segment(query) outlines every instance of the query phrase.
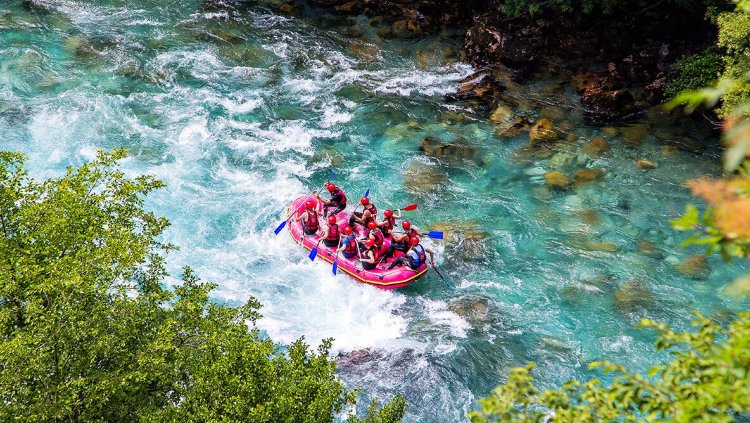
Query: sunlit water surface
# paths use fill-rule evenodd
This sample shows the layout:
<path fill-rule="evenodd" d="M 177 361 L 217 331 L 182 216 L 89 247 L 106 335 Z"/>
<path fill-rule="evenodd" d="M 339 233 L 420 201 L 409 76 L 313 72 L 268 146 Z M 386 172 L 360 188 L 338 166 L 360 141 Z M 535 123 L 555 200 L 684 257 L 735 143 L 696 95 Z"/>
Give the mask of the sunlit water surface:
<path fill-rule="evenodd" d="M 474 70 L 458 61 L 461 40 L 450 34 L 417 40 L 381 40 L 376 22 L 361 18 L 335 18 L 298 7 L 292 15 L 280 14 L 261 1 L 210 7 L 199 2 L 39 0 L 34 8 L 12 0 L 0 5 L 0 146 L 27 154 L 32 175 L 45 178 L 92 159 L 98 149 L 129 147 L 132 156 L 123 164 L 129 174 L 151 173 L 168 183 L 168 188 L 150 197 L 147 205 L 172 221 L 165 240 L 183 247 L 168 258 L 174 276 L 182 265 L 191 264 L 203 278 L 218 284 L 215 301 L 238 305 L 253 295 L 264 304 L 261 327 L 277 341 L 287 343 L 303 335 L 311 344 L 333 336 L 335 354 L 345 354 L 340 363 L 340 375 L 349 387 L 363 387 L 365 398 L 404 394 L 410 405 L 407 421 L 466 421 L 465 413 L 515 366 L 535 361 L 541 386 L 556 386 L 568 379 L 590 377 L 588 362 L 607 358 L 643 371 L 658 356 L 652 347 L 653 335 L 632 328 L 645 316 L 686 329 L 694 309 L 726 322 L 741 305 L 723 287 L 743 269 L 723 265 L 716 257 L 678 272 L 681 261 L 700 250 L 679 249 L 683 236 L 670 230 L 668 221 L 691 199 L 682 182 L 697 175 L 718 173 L 717 142 L 692 122 L 675 123 L 657 114 L 638 126 L 603 128 L 583 125 L 575 91 L 551 74 L 525 86 L 510 86 L 516 111 L 533 117 L 548 116 L 568 139 L 543 151 L 528 151 L 526 134 L 508 140 L 497 136 L 487 114 L 470 104 L 446 102 L 444 95 Z M 335 278 L 324 261 L 312 263 L 287 234 L 273 236 L 287 202 L 322 183 L 331 168 L 352 199 L 368 189 L 379 208 L 419 204 L 408 216 L 421 227 L 445 229 L 447 241 L 427 243 L 438 252 L 440 266 L 456 290 L 449 290 L 434 274 L 399 292 L 388 292 L 357 284 L 342 274 Z M 543 173 L 557 168 L 569 176 L 586 167 L 606 170 L 602 179 L 561 192 L 545 189 Z M 432 156 L 420 152 L 420 141 L 429 134 L 443 141 L 466 140 L 465 158 Z M 597 155 L 585 146 L 597 135 L 606 138 L 610 149 Z M 641 157 L 657 163 L 659 168 L 642 172 L 634 164 Z"/>

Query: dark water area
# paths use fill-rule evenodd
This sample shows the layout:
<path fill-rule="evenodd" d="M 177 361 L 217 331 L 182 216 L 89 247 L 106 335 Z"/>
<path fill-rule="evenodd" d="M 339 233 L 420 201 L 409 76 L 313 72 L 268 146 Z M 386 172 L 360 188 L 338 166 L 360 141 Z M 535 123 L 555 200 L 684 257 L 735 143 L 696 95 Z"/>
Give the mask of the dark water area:
<path fill-rule="evenodd" d="M 747 268 L 723 263 L 716 257 L 700 260 L 701 249 L 678 247 L 685 235 L 672 231 L 668 223 L 692 200 L 683 182 L 694 177 L 720 174 L 720 153 L 715 135 L 704 118 L 672 116 L 654 108 L 637 121 L 605 127 L 586 125 L 576 92 L 564 75 L 542 74 L 523 84 L 508 77 L 509 115 L 549 119 L 562 140 L 543 148 L 530 148 L 527 132 L 506 138 L 478 105 L 445 100 L 474 69 L 460 61 L 460 34 L 444 33 L 413 40 L 381 37 L 380 23 L 363 17 L 335 17 L 313 8 L 281 12 L 266 2 L 207 4 L 201 2 L 40 0 L 35 8 L 16 0 L 0 4 L 0 142 L 3 148 L 26 153 L 33 176 L 48 177 L 93 158 L 97 150 L 128 146 L 132 155 L 124 164 L 127 174 L 151 173 L 168 183 L 168 188 L 149 197 L 148 207 L 172 221 L 165 240 L 183 247 L 168 257 L 175 278 L 187 263 L 203 278 L 218 284 L 215 301 L 239 305 L 252 295 L 264 304 L 260 326 L 274 339 L 285 344 L 303 335 L 311 343 L 333 336 L 341 377 L 349 387 L 362 387 L 365 399 L 403 393 L 409 402 L 408 422 L 467 421 L 465 414 L 514 367 L 534 360 L 540 386 L 552 388 L 571 378 L 591 378 L 588 362 L 609 359 L 641 371 L 661 357 L 653 348 L 653 334 L 632 328 L 645 316 L 685 330 L 695 309 L 723 321 L 745 305 L 727 292 L 726 285 Z M 419 228 L 445 230 L 446 240 L 425 242 L 438 253 L 438 263 L 457 290 L 449 290 L 433 274 L 401 291 L 388 292 L 361 285 L 343 275 L 333 276 L 327 264 L 309 261 L 306 253 L 287 234 L 273 235 L 288 202 L 321 184 L 331 170 L 353 200 L 366 190 L 380 209 L 418 202 L 419 208 L 407 215 Z"/>

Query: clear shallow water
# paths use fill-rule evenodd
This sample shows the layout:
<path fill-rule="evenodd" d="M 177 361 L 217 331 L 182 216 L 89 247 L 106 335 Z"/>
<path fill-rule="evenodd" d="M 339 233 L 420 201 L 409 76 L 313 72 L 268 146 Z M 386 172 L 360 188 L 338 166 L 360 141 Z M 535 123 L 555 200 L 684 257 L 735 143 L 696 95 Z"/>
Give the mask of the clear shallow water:
<path fill-rule="evenodd" d="M 571 139 L 542 153 L 526 150 L 527 136 L 504 140 L 494 134 L 494 126 L 468 104 L 445 102 L 443 95 L 474 70 L 456 61 L 460 40 L 433 37 L 419 41 L 381 40 L 366 19 L 339 19 L 305 11 L 297 16 L 279 15 L 261 2 L 215 7 L 198 2 L 40 0 L 34 8 L 15 0 L 0 5 L 0 145 L 27 154 L 31 173 L 42 178 L 91 159 L 97 150 L 128 146 L 133 156 L 124 163 L 128 173 L 154 173 L 169 186 L 149 199 L 148 205 L 173 221 L 166 239 L 183 247 L 169 259 L 176 276 L 181 265 L 193 265 L 202 277 L 219 284 L 214 299 L 236 305 L 253 295 L 264 303 L 262 326 L 276 341 L 287 342 L 304 335 L 311 343 L 333 336 L 336 353 L 360 352 L 341 359 L 341 378 L 352 387 L 363 387 L 366 396 L 387 397 L 392 391 L 405 394 L 411 407 L 407 421 L 462 421 L 474 402 L 498 383 L 509 368 L 535 360 L 541 385 L 554 386 L 570 378 L 588 377 L 587 362 L 608 358 L 643 370 L 656 357 L 650 334 L 631 329 L 645 315 L 685 329 L 694 309 L 724 319 L 743 305 L 723 293 L 723 285 L 745 269 L 725 266 L 712 257 L 709 277 L 694 281 L 677 272 L 674 265 L 696 251 L 677 248 L 682 236 L 669 230 L 668 219 L 691 199 L 681 183 L 689 177 L 719 172 L 715 142 L 698 126 L 654 115 L 641 146 L 628 146 L 622 130 L 584 126 L 573 90 L 549 75 L 527 86 L 509 86 L 517 111 L 550 117 Z M 331 169 L 353 199 L 369 188 L 379 208 L 419 202 L 419 209 L 407 216 L 423 228 L 449 223 L 451 240 L 433 244 L 445 274 L 459 289 L 450 291 L 433 276 L 396 293 L 356 284 L 342 275 L 334 278 L 325 263 L 310 263 L 305 252 L 284 236 L 272 235 L 287 202 L 321 183 Z M 564 192 L 545 190 L 542 172 L 558 168 L 569 176 L 583 167 L 603 167 L 607 173 L 601 181 Z M 429 156 L 419 152 L 420 140 L 429 135 L 447 141 L 464 138 L 473 146 L 468 159 Z M 586 155 L 585 147 L 594 136 L 606 136 L 611 149 L 597 156 Z M 706 143 L 700 155 L 664 146 L 686 138 Z M 658 161 L 659 168 L 648 172 L 636 170 L 635 159 Z"/>

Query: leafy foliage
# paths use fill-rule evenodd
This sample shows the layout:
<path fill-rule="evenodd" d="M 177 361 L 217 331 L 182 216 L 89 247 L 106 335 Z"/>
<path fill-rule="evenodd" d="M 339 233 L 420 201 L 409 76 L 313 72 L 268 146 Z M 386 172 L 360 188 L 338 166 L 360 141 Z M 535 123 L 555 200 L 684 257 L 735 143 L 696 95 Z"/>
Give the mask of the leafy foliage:
<path fill-rule="evenodd" d="M 684 91 L 688 91 L 698 90 L 704 87 L 710 87 L 715 86 L 719 75 L 723 69 L 723 62 L 722 57 L 716 49 L 709 49 L 709 50 L 685 58 L 677 62 L 674 67 L 679 70 L 679 76 L 669 83 L 665 90 L 665 98 L 672 99 L 680 93 Z"/>
<path fill-rule="evenodd" d="M 637 12 L 649 9 L 655 3 L 647 0 L 641 0 L 628 2 L 620 0 L 550 0 L 546 1 L 520 0 L 500 0 L 500 9 L 505 13 L 512 16 L 517 16 L 526 13 L 533 15 L 549 10 L 561 11 L 567 13 L 575 13 L 590 14 L 594 13 L 613 14 L 628 10 Z M 725 3 L 720 0 L 669 0 L 668 5 L 672 7 L 712 9 L 722 9 Z"/>
<path fill-rule="evenodd" d="M 186 267 L 180 285 L 171 290 L 162 287 L 166 275 L 162 254 L 175 247 L 157 241 L 169 222 L 143 209 L 144 196 L 163 185 L 147 175 L 128 180 L 115 165 L 126 153 L 119 149 L 79 168 L 70 168 L 63 177 L 40 182 L 30 179 L 23 168 L 22 155 L 0 151 L 0 402 L 0 421 L 178 421 L 329 422 L 355 401 L 356 394 L 345 389 L 335 376 L 335 363 L 328 358 L 330 339 L 313 351 L 300 339 L 283 349 L 255 329 L 260 304 L 252 297 L 243 307 L 231 308 L 210 303 L 209 294 L 215 285 L 202 282 Z M 379 411 L 381 422 L 399 422 L 406 406 L 399 397 Z"/>
<path fill-rule="evenodd" d="M 674 357 L 672 361 L 652 367 L 646 376 L 629 372 L 623 367 L 607 362 L 593 362 L 589 368 L 599 368 L 606 374 L 614 375 L 613 382 L 606 384 L 595 378 L 584 383 L 570 381 L 559 390 L 540 391 L 534 386 L 531 374 L 534 365 L 514 369 L 506 384 L 499 386 L 486 398 L 480 400 L 481 409 L 470 413 L 472 423 L 501 421 L 560 422 L 634 421 L 730 422 L 739 413 L 750 413 L 750 313 L 744 312 L 726 329 L 699 314 L 693 324 L 698 330 L 691 332 L 674 332 L 665 325 L 646 319 L 639 326 L 658 330 L 659 334 L 656 344 L 658 350 L 671 350 Z"/>
<path fill-rule="evenodd" d="M 735 114 L 740 106 L 750 100 L 750 84 L 747 79 L 750 74 L 750 11 L 743 9 L 741 3 L 734 12 L 726 12 L 719 15 L 717 22 L 719 30 L 718 35 L 718 45 L 726 51 L 724 59 L 725 70 L 722 75 L 722 79 L 733 82 L 723 92 L 723 104 L 719 112 L 725 117 Z"/>

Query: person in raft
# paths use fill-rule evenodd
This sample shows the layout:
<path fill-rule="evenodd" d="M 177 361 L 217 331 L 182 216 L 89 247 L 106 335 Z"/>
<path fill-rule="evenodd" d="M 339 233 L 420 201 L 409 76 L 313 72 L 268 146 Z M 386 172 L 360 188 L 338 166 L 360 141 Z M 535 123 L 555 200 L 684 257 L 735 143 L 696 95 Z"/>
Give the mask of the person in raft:
<path fill-rule="evenodd" d="M 426 254 L 429 254 L 431 263 L 434 267 L 434 253 L 431 249 L 423 247 L 419 242 L 419 238 L 415 236 L 410 238 L 409 242 L 410 246 L 405 255 L 394 260 L 386 269 L 389 270 L 401 265 L 408 265 L 411 269 L 416 271 L 422 264 L 426 263 Z"/>
<path fill-rule="evenodd" d="M 398 214 L 395 216 L 393 210 L 384 210 L 384 218 L 382 222 L 378 224 L 378 226 L 386 237 L 391 235 L 393 230 L 396 225 L 396 219 L 401 219 L 402 215 L 401 214 L 401 210 L 398 210 Z"/>
<path fill-rule="evenodd" d="M 379 252 L 384 242 L 384 235 L 383 233 L 374 220 L 370 220 L 367 225 L 367 233 L 366 238 L 371 239 L 375 241 L 375 247 Z"/>
<path fill-rule="evenodd" d="M 344 191 L 329 181 L 325 183 L 326 188 L 330 195 L 330 199 L 326 200 L 320 197 L 320 196 L 316 191 L 315 196 L 323 205 L 323 216 L 335 215 L 344 210 L 347 204 L 347 199 Z M 333 208 L 333 211 L 329 213 L 329 208 Z"/>
<path fill-rule="evenodd" d="M 417 236 L 422 236 L 423 234 L 415 228 L 411 226 L 410 220 L 404 220 L 402 223 L 402 228 L 405 230 L 402 233 L 392 232 L 392 238 L 393 240 L 389 249 L 387 256 L 392 256 L 394 251 L 399 251 L 405 254 L 409 247 L 409 242 L 412 237 Z"/>
<path fill-rule="evenodd" d="M 305 204 L 305 212 L 295 218 L 295 221 L 302 221 L 303 230 L 306 235 L 314 235 L 318 231 L 320 224 L 319 226 L 318 214 L 315 210 L 315 202 L 308 200 Z"/>
<path fill-rule="evenodd" d="M 377 249 L 375 246 L 375 241 L 372 239 L 367 239 L 365 242 L 365 248 L 360 259 L 364 270 L 374 270 L 378 261 L 378 254 Z"/>
<path fill-rule="evenodd" d="M 364 206 L 364 210 L 361 212 L 353 212 L 349 224 L 352 227 L 355 222 L 365 227 L 366 227 L 370 220 L 375 221 L 377 216 L 377 209 L 375 205 L 370 202 L 368 197 L 362 197 L 360 200 L 360 204 Z"/>
<path fill-rule="evenodd" d="M 357 244 L 356 235 L 350 226 L 347 226 L 343 228 L 344 236 L 338 251 L 343 251 L 344 258 L 352 258 L 356 257 L 358 249 Z"/>
<path fill-rule="evenodd" d="M 324 244 L 328 247 L 338 247 L 340 238 L 339 226 L 336 224 L 336 216 L 332 215 L 328 217 L 328 227 L 324 231 L 321 236 Z"/>

